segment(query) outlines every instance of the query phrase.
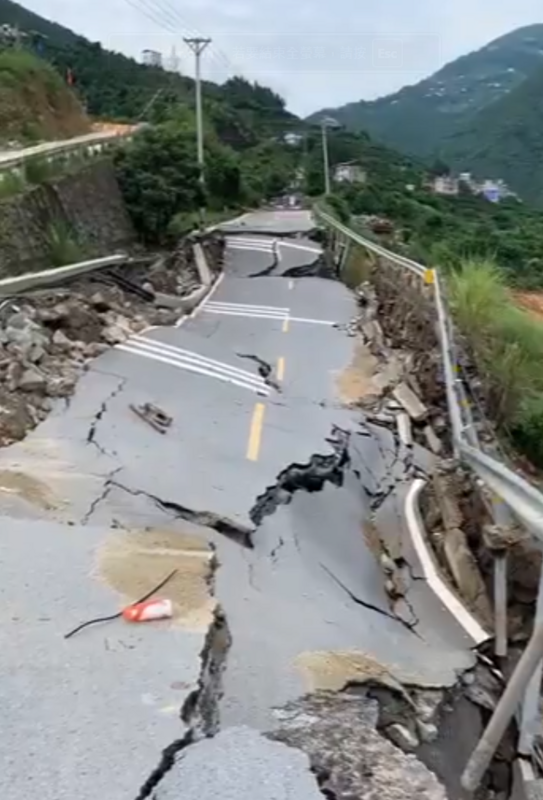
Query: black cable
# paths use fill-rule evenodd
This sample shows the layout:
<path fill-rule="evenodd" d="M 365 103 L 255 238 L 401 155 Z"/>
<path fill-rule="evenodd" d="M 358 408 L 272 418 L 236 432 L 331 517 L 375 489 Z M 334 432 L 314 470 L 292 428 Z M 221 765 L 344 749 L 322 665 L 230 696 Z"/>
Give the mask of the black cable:
<path fill-rule="evenodd" d="M 123 613 L 123 609 L 113 615 L 92 619 L 79 625 L 68 633 L 64 635 L 64 639 L 69 639 L 85 628 L 98 623 L 111 621 L 121 617 Z M 174 569 L 168 576 L 144 596 L 131 605 L 135 605 L 144 602 L 168 583 L 178 571 L 178 569 Z"/>

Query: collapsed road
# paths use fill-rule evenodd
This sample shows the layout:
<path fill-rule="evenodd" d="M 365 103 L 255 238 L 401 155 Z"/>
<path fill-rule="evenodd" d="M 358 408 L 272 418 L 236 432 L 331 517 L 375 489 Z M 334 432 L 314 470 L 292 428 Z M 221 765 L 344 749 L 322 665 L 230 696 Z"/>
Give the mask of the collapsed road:
<path fill-rule="evenodd" d="M 412 539 L 401 559 L 384 552 L 369 523 L 375 511 L 395 503 L 386 531 L 407 537 L 405 516 L 413 479 L 428 472 L 436 457 L 419 445 L 406 447 L 381 426 L 364 419 L 358 404 L 376 390 L 375 361 L 360 339 L 347 333 L 357 311 L 355 296 L 339 282 L 322 277 L 330 272 L 318 245 L 309 237 L 314 224 L 308 212 L 269 212 L 245 217 L 223 228 L 227 241 L 224 272 L 196 312 L 172 325 L 142 330 L 91 361 L 69 400 L 59 402 L 25 439 L 0 450 L 2 600 L 0 692 L 4 714 L 0 763 L 6 795 L 22 796 L 166 800 L 223 796 L 275 798 L 364 797 L 386 790 L 390 797 L 457 797 L 459 774 L 482 726 L 477 713 L 454 701 L 474 679 L 477 647 L 487 635 L 460 603 L 455 615 L 426 579 L 424 550 Z M 173 601 L 173 620 L 134 626 L 118 619 L 63 637 L 84 620 L 112 614 L 148 591 L 173 570 L 177 572 L 159 594 Z M 131 409 L 160 409 L 162 431 Z M 389 579 L 403 569 L 406 589 L 395 599 Z"/>

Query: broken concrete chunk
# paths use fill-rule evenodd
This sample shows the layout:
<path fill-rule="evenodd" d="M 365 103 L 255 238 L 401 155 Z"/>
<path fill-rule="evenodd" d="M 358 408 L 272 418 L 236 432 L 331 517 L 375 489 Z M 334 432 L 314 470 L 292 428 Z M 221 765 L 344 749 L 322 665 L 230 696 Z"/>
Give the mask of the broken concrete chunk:
<path fill-rule="evenodd" d="M 393 391 L 393 396 L 398 401 L 413 420 L 420 421 L 426 417 L 427 413 L 427 408 L 421 401 L 417 395 L 413 392 L 405 382 L 401 382 Z"/>
<path fill-rule="evenodd" d="M 416 720 L 417 730 L 418 734 L 421 740 L 426 743 L 430 743 L 436 741 L 438 737 L 438 729 L 436 725 L 432 723 L 424 722 L 419 719 Z"/>
<path fill-rule="evenodd" d="M 431 425 L 426 425 L 423 431 L 427 444 L 430 450 L 437 455 L 441 453 L 443 449 L 443 443 L 436 434 L 434 430 Z"/>
<path fill-rule="evenodd" d="M 405 751 L 414 751 L 419 745 L 419 741 L 416 735 L 405 726 L 399 723 L 394 723 L 386 728 L 386 732 L 390 739 L 395 744 L 401 749 Z"/>
<path fill-rule="evenodd" d="M 31 392 L 40 390 L 44 388 L 46 384 L 46 379 L 44 375 L 35 368 L 30 367 L 23 372 L 18 382 L 18 386 L 22 391 Z"/>
<path fill-rule="evenodd" d="M 398 434 L 402 443 L 406 446 L 411 447 L 413 444 L 413 437 L 410 419 L 409 415 L 406 413 L 399 413 L 396 418 Z"/>
<path fill-rule="evenodd" d="M 72 346 L 72 340 L 68 338 L 66 334 L 60 329 L 57 329 L 54 333 L 52 339 L 53 344 L 63 347 L 68 348 Z"/>
<path fill-rule="evenodd" d="M 446 532 L 444 543 L 444 555 L 455 582 L 462 596 L 473 610 L 476 611 L 483 624 L 491 625 L 493 619 L 490 604 L 485 585 L 477 564 L 467 542 L 465 534 L 459 529 L 451 529 Z"/>
<path fill-rule="evenodd" d="M 24 370 L 21 364 L 17 361 L 13 361 L 7 366 L 6 379 L 6 384 L 9 391 L 12 392 L 18 388 L 20 380 Z"/>

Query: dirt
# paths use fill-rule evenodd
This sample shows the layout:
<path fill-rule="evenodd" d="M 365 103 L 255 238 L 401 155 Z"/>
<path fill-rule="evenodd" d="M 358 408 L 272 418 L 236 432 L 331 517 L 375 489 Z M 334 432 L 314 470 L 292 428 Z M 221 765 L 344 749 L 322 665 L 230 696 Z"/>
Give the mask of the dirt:
<path fill-rule="evenodd" d="M 528 312 L 534 317 L 540 321 L 543 321 L 543 293 L 539 292 L 527 292 L 515 291 L 513 293 L 513 297 L 517 305 Z"/>
<path fill-rule="evenodd" d="M 369 395 L 377 395 L 378 391 L 373 381 L 378 365 L 377 360 L 362 343 L 359 339 L 355 344 L 353 356 L 351 364 L 336 377 L 336 385 L 342 402 L 348 405 L 355 405 Z"/>
<path fill-rule="evenodd" d="M 0 497 L 3 494 L 14 494 L 45 510 L 52 510 L 59 507 L 59 503 L 47 485 L 36 478 L 22 472 L 13 470 L 0 470 Z"/>
<path fill-rule="evenodd" d="M 174 569 L 179 569 L 177 573 L 160 592 L 160 596 L 171 599 L 173 603 L 175 623 L 191 630 L 206 630 L 212 619 L 216 603 L 210 593 L 209 583 L 212 576 L 214 553 L 210 546 L 200 538 L 185 533 L 152 529 L 143 531 L 131 531 L 112 535 L 102 548 L 99 554 L 97 569 L 98 576 L 123 596 L 122 604 L 127 605 L 147 593 L 153 586 L 158 584 Z"/>
<path fill-rule="evenodd" d="M 295 661 L 295 666 L 302 672 L 309 692 L 328 691 L 338 692 L 353 684 L 373 683 L 381 685 L 400 693 L 409 703 L 411 701 L 403 685 L 421 685 L 420 676 L 404 673 L 400 667 L 384 665 L 372 657 L 360 651 L 322 651 L 308 652 L 300 654 Z"/>

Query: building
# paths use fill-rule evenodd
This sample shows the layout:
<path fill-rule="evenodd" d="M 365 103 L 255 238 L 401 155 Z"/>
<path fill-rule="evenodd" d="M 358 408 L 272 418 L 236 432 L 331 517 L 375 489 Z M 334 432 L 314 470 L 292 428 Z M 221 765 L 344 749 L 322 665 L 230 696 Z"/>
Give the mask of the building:
<path fill-rule="evenodd" d="M 455 196 L 459 194 L 459 179 L 449 175 L 442 175 L 434 178 L 431 187 L 436 194 Z"/>
<path fill-rule="evenodd" d="M 142 60 L 144 64 L 148 66 L 161 67 L 163 66 L 162 59 L 162 54 L 161 52 L 147 49 L 142 51 Z"/>
<path fill-rule="evenodd" d="M 291 132 L 285 133 L 283 138 L 285 143 L 292 146 L 299 146 L 304 138 L 302 134 Z"/>
<path fill-rule="evenodd" d="M 350 162 L 347 162 L 336 165 L 334 169 L 334 181 L 338 183 L 364 183 L 366 180 L 366 173 L 358 163 L 354 161 Z"/>

